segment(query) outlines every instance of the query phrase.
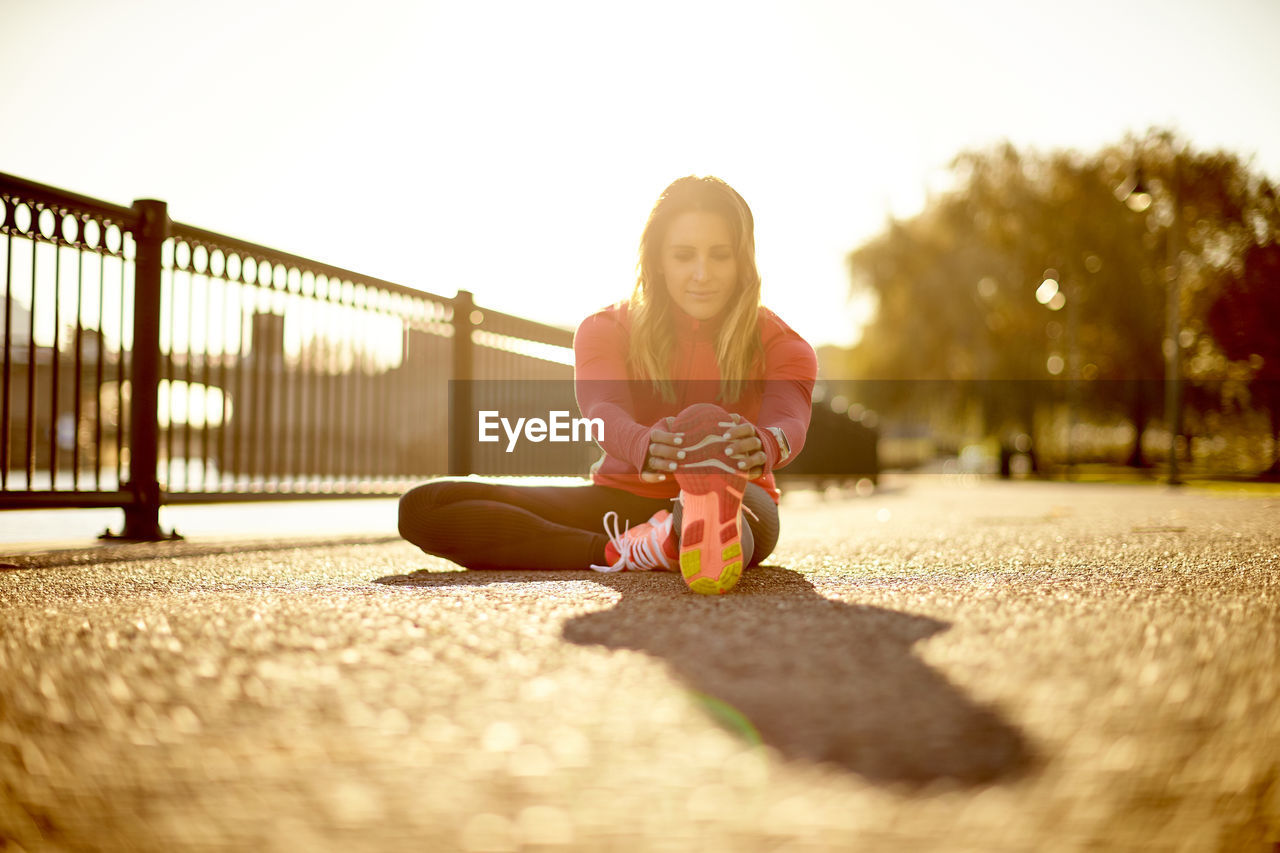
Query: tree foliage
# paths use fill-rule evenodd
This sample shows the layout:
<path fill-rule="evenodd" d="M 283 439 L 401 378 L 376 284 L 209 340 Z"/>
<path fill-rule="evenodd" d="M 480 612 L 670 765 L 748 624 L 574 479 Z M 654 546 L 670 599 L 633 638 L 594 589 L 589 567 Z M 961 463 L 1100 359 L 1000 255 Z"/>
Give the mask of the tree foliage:
<path fill-rule="evenodd" d="M 1247 367 L 1256 401 L 1266 408 L 1269 414 L 1272 437 L 1276 438 L 1272 464 L 1267 474 L 1280 477 L 1280 336 L 1275 332 L 1280 313 L 1280 244 L 1273 233 L 1268 242 L 1249 246 L 1237 263 L 1231 265 L 1224 282 L 1209 306 L 1207 317 L 1209 331 L 1227 359 Z"/>
<path fill-rule="evenodd" d="M 1278 217 L 1275 188 L 1235 153 L 1196 151 L 1170 131 L 1154 130 L 1091 153 L 1021 151 L 1010 145 L 962 153 L 952 162 L 953 189 L 932 197 L 918 216 L 888 222 L 883 232 L 848 255 L 853 290 L 873 295 L 879 308 L 852 357 L 863 377 L 890 380 L 936 380 L 957 403 L 981 399 L 988 429 L 998 432 L 1012 416 L 1025 428 L 1038 399 L 1056 392 L 1064 379 L 1081 389 L 1084 409 L 1122 409 L 1137 427 L 1136 450 L 1147 418 L 1157 409 L 1164 371 L 1170 277 L 1178 268 L 1182 332 L 1177 342 L 1191 379 L 1220 380 L 1233 376 L 1232 366 L 1252 359 L 1254 374 L 1280 369 L 1280 351 L 1264 317 L 1276 317 Z M 1135 189 L 1149 193 L 1150 205 L 1138 213 L 1125 203 Z"/>

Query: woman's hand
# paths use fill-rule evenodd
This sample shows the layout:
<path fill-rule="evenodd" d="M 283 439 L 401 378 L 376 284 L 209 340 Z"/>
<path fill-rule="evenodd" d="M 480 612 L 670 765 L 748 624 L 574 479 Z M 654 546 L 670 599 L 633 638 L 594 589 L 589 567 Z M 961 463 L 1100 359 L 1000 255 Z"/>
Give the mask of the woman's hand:
<path fill-rule="evenodd" d="M 676 469 L 678 461 L 684 458 L 685 453 L 680 446 L 683 442 L 683 434 L 670 431 L 671 418 L 664 418 L 660 426 L 654 426 L 649 435 L 649 447 L 645 466 L 640 473 L 642 481 L 651 483 L 664 481 Z"/>
<path fill-rule="evenodd" d="M 757 433 L 755 426 L 748 422 L 735 412 L 732 417 L 736 424 L 725 432 L 725 436 L 731 440 L 726 447 L 725 454 L 730 457 L 732 465 L 745 472 L 749 480 L 754 480 L 763 475 L 767 457 L 763 449 L 763 444 Z"/>

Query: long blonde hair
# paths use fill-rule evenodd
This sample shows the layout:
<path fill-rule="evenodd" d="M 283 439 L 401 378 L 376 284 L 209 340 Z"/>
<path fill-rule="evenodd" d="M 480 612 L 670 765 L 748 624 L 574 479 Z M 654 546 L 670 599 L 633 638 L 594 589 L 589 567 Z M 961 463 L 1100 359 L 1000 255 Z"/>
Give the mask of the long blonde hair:
<path fill-rule="evenodd" d="M 641 237 L 637 267 L 637 281 L 629 303 L 631 322 L 628 363 L 634 376 L 650 380 L 665 400 L 674 401 L 675 393 L 669 370 L 675 343 L 675 306 L 663 279 L 661 249 L 669 225 L 676 216 L 689 211 L 702 211 L 717 214 L 727 222 L 734 240 L 738 279 L 736 289 L 717 337 L 715 349 L 720 375 L 720 400 L 734 403 L 740 396 L 762 351 L 758 322 L 761 283 L 755 260 L 753 217 L 746 201 L 720 178 L 689 176 L 677 179 L 663 191 L 650 214 Z"/>

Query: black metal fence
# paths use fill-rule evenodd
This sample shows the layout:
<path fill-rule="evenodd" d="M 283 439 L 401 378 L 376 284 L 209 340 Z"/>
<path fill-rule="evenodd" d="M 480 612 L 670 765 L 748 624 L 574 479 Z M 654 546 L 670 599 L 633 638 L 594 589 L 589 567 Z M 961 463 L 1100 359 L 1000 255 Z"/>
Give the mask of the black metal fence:
<path fill-rule="evenodd" d="M 571 380 L 573 332 L 475 306 L 466 290 L 451 298 L 427 293 L 170 220 L 165 202 L 141 200 L 126 208 L 1 174 L 0 267 L 3 271 L 3 373 L 0 391 L 0 508 L 118 506 L 124 509 L 126 538 L 159 538 L 158 508 L 165 503 L 397 494 L 420 479 L 446 473 L 541 474 L 525 455 L 509 456 L 471 442 L 476 387 L 518 389 L 523 382 L 481 383 L 477 380 Z M 597 451 L 582 444 L 560 449 L 584 472 Z"/>

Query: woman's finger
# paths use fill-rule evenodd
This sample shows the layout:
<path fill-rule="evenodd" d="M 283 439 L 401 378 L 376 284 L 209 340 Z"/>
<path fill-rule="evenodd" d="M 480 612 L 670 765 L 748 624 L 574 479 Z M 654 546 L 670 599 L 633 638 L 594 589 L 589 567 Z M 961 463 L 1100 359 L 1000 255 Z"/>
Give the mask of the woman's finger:
<path fill-rule="evenodd" d="M 678 433 L 655 429 L 651 430 L 649 436 L 651 444 L 658 444 L 676 447 L 680 446 L 683 442 L 683 433 Z"/>
<path fill-rule="evenodd" d="M 658 472 L 670 472 L 676 470 L 678 464 L 676 460 L 659 458 L 654 456 L 650 456 L 646 467 L 650 470 Z"/>
<path fill-rule="evenodd" d="M 762 452 L 757 452 L 736 459 L 736 467 L 741 470 L 750 471 L 762 470 L 764 464 L 767 460 L 767 456 Z M 752 474 L 752 480 L 759 474 Z"/>
<path fill-rule="evenodd" d="M 753 434 L 751 437 L 746 438 L 735 441 L 726 446 L 726 455 L 736 457 L 744 457 L 750 454 L 763 449 L 763 445 L 759 438 Z"/>
<path fill-rule="evenodd" d="M 673 460 L 677 460 L 685 458 L 685 451 L 675 446 L 651 443 L 649 449 L 649 456 L 652 458 L 657 458 Z"/>

